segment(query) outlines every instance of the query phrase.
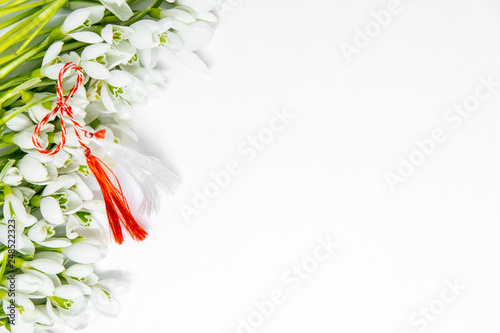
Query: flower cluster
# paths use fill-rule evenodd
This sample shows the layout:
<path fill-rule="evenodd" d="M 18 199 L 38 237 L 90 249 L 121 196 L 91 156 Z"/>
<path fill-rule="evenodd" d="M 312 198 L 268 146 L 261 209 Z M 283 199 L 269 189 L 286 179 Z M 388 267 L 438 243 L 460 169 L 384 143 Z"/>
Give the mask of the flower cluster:
<path fill-rule="evenodd" d="M 106 131 L 103 143 L 90 138 L 83 138 L 103 160 L 116 167 L 116 173 L 127 173 L 143 193 L 141 212 L 149 213 L 158 209 L 155 199 L 159 190 L 172 190 L 176 185 L 175 175 L 162 167 L 156 159 L 143 156 L 120 143 L 138 140 L 131 129 L 134 107 L 164 90 L 166 78 L 156 67 L 159 58 L 168 51 L 182 64 L 198 72 L 207 72 L 207 67 L 194 51 L 204 47 L 211 38 L 218 21 L 213 11 L 222 3 L 216 0 L 101 0 L 97 2 L 59 0 L 36 2 L 24 0 L 0 1 L 0 176 L 0 262 L 0 328 L 10 332 L 43 332 L 55 330 L 59 326 L 80 329 L 87 324 L 89 303 L 103 314 L 115 315 L 119 307 L 112 293 L 119 285 L 118 281 L 100 279 L 94 270 L 96 262 L 105 256 L 107 245 L 107 229 L 97 218 L 107 211 L 103 202 L 95 198 L 91 189 L 92 175 L 86 163 L 85 154 L 74 131 L 68 129 L 64 148 L 55 155 L 40 154 L 32 139 L 35 127 L 56 105 L 56 90 L 58 75 L 65 64 L 72 62 L 84 70 L 85 81 L 68 101 L 75 120 L 89 132 Z M 62 140 L 63 126 L 72 127 L 67 120 L 64 126 L 57 117 L 48 122 L 40 131 L 40 145 L 49 150 Z M 66 91 L 75 85 L 76 73 L 67 73 L 61 88 Z M 11 285 L 15 279 L 15 297 L 13 301 Z"/>

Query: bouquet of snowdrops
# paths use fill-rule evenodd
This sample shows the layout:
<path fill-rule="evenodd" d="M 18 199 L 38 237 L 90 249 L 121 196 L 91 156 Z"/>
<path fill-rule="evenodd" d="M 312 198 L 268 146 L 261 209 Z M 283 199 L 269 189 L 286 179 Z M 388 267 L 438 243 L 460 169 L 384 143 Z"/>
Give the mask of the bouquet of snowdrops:
<path fill-rule="evenodd" d="M 0 188 L 0 321 L 0 331 L 17 332 L 53 332 L 66 327 L 77 329 L 87 326 L 89 304 L 104 314 L 115 315 L 119 307 L 112 293 L 120 284 L 114 280 L 101 279 L 94 271 L 95 263 L 105 255 L 108 238 L 107 229 L 98 216 L 107 216 L 114 241 L 123 242 L 122 227 L 136 240 L 142 240 L 147 234 L 135 220 L 134 216 L 157 211 L 160 192 L 173 190 L 177 182 L 177 176 L 154 158 L 143 155 L 122 143 L 137 139 L 131 130 L 132 110 L 153 94 L 159 94 L 165 87 L 165 76 L 154 67 L 163 52 L 170 52 L 183 65 L 202 72 L 208 69 L 194 51 L 205 46 L 212 36 L 218 20 L 214 13 L 222 1 L 212 0 L 110 0 L 90 1 L 68 0 L 0 0 Z M 143 195 L 136 211 L 131 211 L 118 180 L 125 178 L 134 183 Z M 103 200 L 95 200 L 92 185 L 102 194 Z"/>

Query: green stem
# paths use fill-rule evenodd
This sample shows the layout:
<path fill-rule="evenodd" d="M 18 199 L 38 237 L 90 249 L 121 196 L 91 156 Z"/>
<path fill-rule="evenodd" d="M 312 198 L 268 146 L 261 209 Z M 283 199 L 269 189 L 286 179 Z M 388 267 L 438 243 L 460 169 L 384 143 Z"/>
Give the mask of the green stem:
<path fill-rule="evenodd" d="M 0 91 L 3 91 L 8 89 L 9 88 L 18 84 L 20 84 L 31 78 L 31 76 L 20 76 L 13 78 L 1 84 L 0 85 Z"/>
<path fill-rule="evenodd" d="M 19 114 L 32 107 L 36 105 L 41 104 L 50 100 L 56 98 L 56 94 L 52 94 L 41 99 L 27 104 L 25 106 L 21 107 L 10 114 L 5 116 L 4 117 L 0 119 L 0 125 L 2 125 Z"/>
<path fill-rule="evenodd" d="M 31 49 L 27 52 L 15 59 L 10 62 L 6 65 L 1 67 L 0 72 L 0 79 L 4 78 L 7 75 L 19 66 L 23 64 L 26 61 L 31 60 L 32 56 L 33 56 L 42 50 L 49 45 L 50 45 L 51 41 L 48 37 L 42 44 L 33 49 Z"/>
<path fill-rule="evenodd" d="M 40 31 L 47 25 L 52 18 L 52 17 L 49 16 L 43 21 L 41 23 L 31 34 L 25 41 L 22 45 L 15 53 L 16 56 L 18 56 L 29 44 L 34 38 L 38 36 Z"/>
<path fill-rule="evenodd" d="M 14 153 L 18 151 L 19 151 L 20 148 L 18 146 L 14 146 L 11 150 L 9 150 L 6 154 L 2 156 L 2 158 L 9 157 Z M 0 166 L 2 166 L 2 163 L 4 162 L 0 162 Z"/>
<path fill-rule="evenodd" d="M 3 15 L 14 12 L 32 8 L 36 8 L 52 2 L 54 0 L 44 0 L 37 2 L 19 6 L 14 5 L 14 4 L 7 7 L 0 9 L 0 16 Z M 22 3 L 26 1 L 15 1 L 17 2 L 21 2 Z"/>
<path fill-rule="evenodd" d="M 63 7 L 67 0 L 50 0 L 51 3 L 45 6 L 39 11 L 30 17 L 33 20 L 26 20 L 27 22 L 21 22 L 0 37 L 0 53 L 4 51 L 13 45 L 23 40 L 26 36 L 31 31 L 40 24 L 44 22 L 47 18 L 51 18 Z"/>
<path fill-rule="evenodd" d="M 2 8 L 10 8 L 24 3 L 28 0 L 10 0 L 8 1 L 12 1 L 12 2 L 8 4 L 4 7 Z"/>
<path fill-rule="evenodd" d="M 24 90 L 31 88 L 35 85 L 42 81 L 41 80 L 40 78 L 34 78 L 30 80 L 29 80 L 13 89 L 12 89 L 1 95 L 0 96 L 0 105 L 2 105 L 5 101 L 14 96 L 20 93 Z"/>
<path fill-rule="evenodd" d="M 0 29 L 1 29 L 5 28 L 22 20 L 30 16 L 38 11 L 37 7 L 33 9 L 29 10 L 7 20 L 0 23 Z"/>

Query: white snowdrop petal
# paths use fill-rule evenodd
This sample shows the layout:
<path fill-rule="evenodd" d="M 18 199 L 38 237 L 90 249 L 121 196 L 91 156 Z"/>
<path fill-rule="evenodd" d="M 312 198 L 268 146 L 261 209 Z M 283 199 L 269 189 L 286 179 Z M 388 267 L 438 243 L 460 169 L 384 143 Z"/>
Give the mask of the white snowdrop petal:
<path fill-rule="evenodd" d="M 45 220 L 41 220 L 34 224 L 29 230 L 27 234 L 30 239 L 36 242 L 41 242 L 46 239 L 47 235 L 47 226 Z"/>
<path fill-rule="evenodd" d="M 45 220 L 53 224 L 58 225 L 64 223 L 64 219 L 61 208 L 58 201 L 54 198 L 50 196 L 44 197 L 40 200 L 40 209 L 41 213 Z"/>
<path fill-rule="evenodd" d="M 33 125 L 32 121 L 30 119 L 26 114 L 22 113 L 17 115 L 8 121 L 7 120 L 6 126 L 10 129 L 15 132 L 20 132 L 28 128 Z M 4 114 L 7 116 L 15 112 L 15 109 L 12 110 L 7 112 Z"/>
<path fill-rule="evenodd" d="M 107 24 L 101 31 L 101 36 L 106 43 L 111 44 L 113 43 L 113 27 L 111 24 Z"/>
<path fill-rule="evenodd" d="M 89 17 L 91 13 L 89 9 L 81 8 L 83 9 L 78 9 L 70 13 L 66 18 L 61 27 L 61 30 L 66 33 L 70 32 L 76 29 L 84 24 L 84 23 Z"/>
<path fill-rule="evenodd" d="M 43 252 L 38 252 L 34 255 L 34 259 L 47 259 L 51 260 L 60 264 L 63 264 L 65 260 L 65 259 L 64 255 L 58 252 L 48 251 L 41 251 Z"/>
<path fill-rule="evenodd" d="M 81 289 L 75 286 L 69 285 L 63 285 L 55 288 L 55 293 L 54 291 L 55 296 L 66 299 L 73 300 L 71 299 L 76 299 L 83 296 L 83 293 Z"/>
<path fill-rule="evenodd" d="M 68 285 L 69 284 L 75 286 L 81 289 L 82 291 L 85 295 L 90 295 L 92 291 L 91 288 L 84 283 L 75 279 L 71 278 L 67 278 Z"/>
<path fill-rule="evenodd" d="M 173 9 L 163 10 L 161 13 L 163 17 L 168 18 L 187 24 L 195 22 L 196 20 L 192 15 L 182 9 L 172 8 Z M 169 27 L 167 29 L 171 27 L 169 25 Z"/>
<path fill-rule="evenodd" d="M 73 264 L 73 265 L 66 269 L 64 273 L 65 275 L 73 277 L 80 279 L 86 277 L 91 274 L 94 270 L 94 266 L 90 264 Z"/>
<path fill-rule="evenodd" d="M 47 259 L 37 259 L 30 262 L 29 265 L 33 268 L 48 274 L 57 274 L 65 270 L 64 266 L 54 261 Z"/>
<path fill-rule="evenodd" d="M 2 181 L 4 183 L 11 186 L 16 186 L 20 185 L 23 179 L 23 177 L 19 169 L 15 167 L 11 167 L 7 172 Z"/>
<path fill-rule="evenodd" d="M 159 46 L 159 38 L 157 41 L 154 37 L 153 33 L 149 27 L 145 25 L 141 24 L 132 24 L 135 33 L 129 37 L 129 41 L 130 41 L 132 45 L 138 49 L 144 49 L 151 48 Z M 138 22 L 139 23 L 142 21 Z"/>
<path fill-rule="evenodd" d="M 16 286 L 16 292 L 27 294 L 30 294 L 35 292 L 39 290 L 43 283 L 42 282 L 38 277 L 32 274 L 19 274 L 15 276 Z"/>
<path fill-rule="evenodd" d="M 134 14 L 128 5 L 125 0 L 101 0 L 101 3 L 122 21 L 126 21 Z"/>
<path fill-rule="evenodd" d="M 101 43 L 103 40 L 99 35 L 93 32 L 87 31 L 83 31 L 81 32 L 77 32 L 69 34 L 67 35 L 78 41 L 85 43 L 92 44 L 97 43 Z"/>
<path fill-rule="evenodd" d="M 75 213 L 81 209 L 83 205 L 83 202 L 81 198 L 74 191 L 70 190 L 65 190 L 64 193 L 65 193 L 68 200 L 67 207 L 68 208 L 64 210 L 64 214 L 71 214 Z"/>
<path fill-rule="evenodd" d="M 50 326 L 54 323 L 53 322 L 47 312 L 46 309 L 45 305 L 36 305 L 35 308 L 35 314 L 36 322 L 42 325 L 46 326 Z"/>
<path fill-rule="evenodd" d="M 100 250 L 96 247 L 89 244 L 84 243 L 82 241 L 73 244 L 69 247 L 62 250 L 65 255 L 70 259 L 78 263 L 87 264 L 94 263 L 101 259 L 103 255 Z"/>
<path fill-rule="evenodd" d="M 85 73 L 93 78 L 100 80 L 106 80 L 110 77 L 110 73 L 108 69 L 103 65 L 99 63 L 92 61 L 82 61 L 81 66 Z"/>
<path fill-rule="evenodd" d="M 35 248 L 33 242 L 24 234 L 20 234 L 19 236 L 18 234 L 17 245 L 17 251 L 25 255 L 33 255 L 35 252 Z"/>
<path fill-rule="evenodd" d="M 21 172 L 24 177 L 28 182 L 33 183 L 44 181 L 48 178 L 48 171 L 46 167 L 40 162 L 34 158 L 28 155 L 27 155 L 21 159 L 18 165 Z"/>
<path fill-rule="evenodd" d="M 111 317 L 115 317 L 119 314 L 120 310 L 120 304 L 113 298 L 109 296 L 100 288 L 96 287 L 92 287 L 91 300 L 93 305 L 103 314 Z"/>
<path fill-rule="evenodd" d="M 13 139 L 13 142 L 22 149 L 35 149 L 32 139 L 33 132 L 26 130 L 15 135 Z M 40 146 L 41 144 L 42 148 L 46 148 L 48 144 L 47 135 L 47 134 L 42 133 L 39 138 Z"/>
<path fill-rule="evenodd" d="M 62 237 L 50 237 L 45 240 L 41 242 L 36 242 L 39 244 L 46 247 L 55 248 L 66 248 L 70 246 L 72 244 L 70 240 L 66 238 Z"/>
<path fill-rule="evenodd" d="M 108 82 L 111 86 L 118 87 L 122 87 L 126 86 L 130 84 L 134 81 L 134 76 L 129 73 L 124 71 L 118 70 L 114 70 L 110 72 L 111 74 L 110 79 L 109 77 Z"/>
<path fill-rule="evenodd" d="M 61 63 L 57 63 L 57 64 L 52 65 L 42 69 L 42 71 L 41 71 L 43 75 L 53 80 L 57 80 L 59 73 L 64 66 L 65 65 Z"/>
<path fill-rule="evenodd" d="M 110 49 L 109 45 L 105 43 L 99 43 L 101 44 L 96 44 L 87 46 L 82 52 L 81 56 L 81 60 L 91 60 L 96 58 L 102 55 Z"/>
<path fill-rule="evenodd" d="M 46 65 L 56 59 L 57 55 L 58 56 L 62 49 L 62 47 L 64 43 L 59 41 L 52 44 L 51 45 L 47 50 L 44 56 L 42 63 L 42 67 Z"/>
<path fill-rule="evenodd" d="M 73 186 L 76 182 L 76 176 L 72 175 L 62 175 L 57 178 L 51 183 L 47 185 L 42 193 L 42 196 L 48 196 L 62 189 L 68 189 Z"/>
<path fill-rule="evenodd" d="M 90 11 L 89 19 L 92 25 L 93 24 L 99 22 L 103 17 L 104 15 L 105 7 L 101 5 L 98 5 L 94 6 L 89 6 L 84 8 Z"/>

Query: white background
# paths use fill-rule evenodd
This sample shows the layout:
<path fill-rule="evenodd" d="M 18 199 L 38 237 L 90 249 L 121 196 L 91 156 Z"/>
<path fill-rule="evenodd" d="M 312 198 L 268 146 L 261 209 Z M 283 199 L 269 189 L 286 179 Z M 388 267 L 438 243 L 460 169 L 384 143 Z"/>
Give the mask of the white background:
<path fill-rule="evenodd" d="M 212 68 L 209 75 L 196 74 L 166 58 L 169 87 L 163 98 L 155 100 L 136 114 L 136 129 L 145 152 L 172 164 L 185 180 L 176 195 L 165 200 L 163 212 L 148 225 L 149 237 L 142 244 L 128 240 L 123 246 L 111 245 L 108 257 L 101 262 L 99 271 L 119 270 L 130 282 L 130 291 L 118 296 L 123 308 L 117 320 L 98 315 L 84 332 L 266 333 L 304 332 L 327 333 L 500 332 L 500 230 L 499 226 L 500 172 L 500 86 L 456 128 L 444 119 L 447 110 L 473 95 L 481 77 L 500 80 L 500 2 L 491 0 L 401 0 L 399 13 L 348 62 L 341 50 L 342 43 L 353 44 L 357 28 L 362 29 L 375 19 L 369 13 L 387 8 L 388 1 L 356 1 L 242 0 L 225 14 L 213 40 L 202 54 Z M 209 173 L 222 171 L 231 160 L 239 161 L 241 172 L 196 216 L 191 216 L 189 224 L 180 212 L 181 205 L 192 205 L 195 189 L 202 191 L 212 180 Z M 415 142 L 430 138 L 433 129 L 442 129 L 446 136 L 404 182 L 398 182 L 393 192 L 384 177 L 385 172 L 397 172 L 401 157 L 407 160 L 418 148 Z M 296 116 L 251 162 L 237 148 L 267 128 L 276 110 L 286 108 Z M 330 237 L 341 245 L 315 268 L 297 289 L 283 278 L 294 265 L 309 264 L 320 239 Z M 272 290 L 282 290 L 284 301 L 256 326 L 239 329 L 239 318 L 258 317 L 254 301 L 269 300 Z M 426 324 L 411 322 L 421 308 L 433 306 L 436 313 Z M 450 296 L 445 280 L 467 287 L 447 303 L 441 301 L 442 294 Z"/>

